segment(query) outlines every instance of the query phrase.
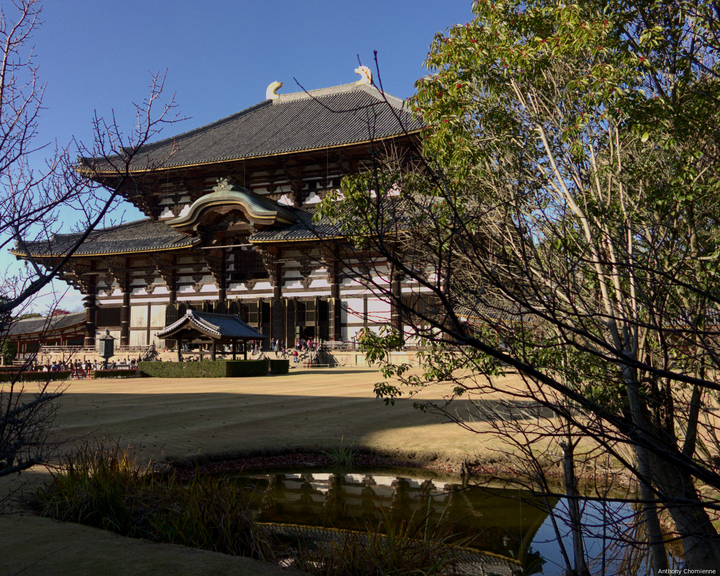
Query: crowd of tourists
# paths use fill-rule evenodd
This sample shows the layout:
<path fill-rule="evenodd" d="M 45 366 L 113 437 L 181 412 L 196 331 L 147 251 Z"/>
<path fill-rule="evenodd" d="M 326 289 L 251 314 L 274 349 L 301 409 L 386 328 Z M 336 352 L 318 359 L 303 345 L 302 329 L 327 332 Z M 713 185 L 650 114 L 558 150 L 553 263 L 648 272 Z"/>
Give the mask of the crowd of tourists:
<path fill-rule="evenodd" d="M 31 371 L 40 372 L 55 372 L 70 371 L 72 374 L 71 378 L 89 378 L 92 372 L 103 368 L 102 362 L 97 360 L 92 361 L 88 360 L 82 361 L 78 359 L 74 361 L 54 361 L 48 364 L 42 364 L 34 363 L 31 368 Z M 137 360 L 127 358 L 123 361 L 108 363 L 107 369 L 137 369 Z"/>
<path fill-rule="evenodd" d="M 287 349 L 284 340 L 276 339 L 271 339 L 271 350 L 275 353 L 275 357 L 287 358 L 288 356 L 292 356 L 294 364 L 295 363 L 299 362 L 300 355 L 304 352 L 313 351 L 317 350 L 319 343 L 315 340 L 310 339 L 298 338 L 295 343 L 295 345 L 291 350 Z"/>

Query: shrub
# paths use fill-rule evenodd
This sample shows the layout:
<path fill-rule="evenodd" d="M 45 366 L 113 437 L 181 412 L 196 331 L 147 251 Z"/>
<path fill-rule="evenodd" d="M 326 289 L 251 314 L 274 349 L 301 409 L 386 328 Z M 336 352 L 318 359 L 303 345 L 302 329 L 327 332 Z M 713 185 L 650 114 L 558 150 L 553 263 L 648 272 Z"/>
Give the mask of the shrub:
<path fill-rule="evenodd" d="M 270 371 L 271 374 L 285 374 L 289 373 L 290 365 L 290 360 L 274 359 L 269 359 Z"/>
<path fill-rule="evenodd" d="M 261 376 L 267 375 L 270 367 L 267 360 L 261 359 L 259 360 L 230 360 L 220 361 L 225 363 L 226 367 L 225 377 L 238 377 Z"/>
<path fill-rule="evenodd" d="M 215 378 L 260 376 L 268 374 L 269 365 L 266 360 L 205 360 L 197 362 L 139 362 L 139 369 L 142 376 L 165 378 Z"/>
<path fill-rule="evenodd" d="M 71 375 L 73 371 L 39 372 L 22 372 L 18 378 L 16 369 L 15 371 L 3 372 L 0 373 L 0 381 L 5 382 L 13 381 L 17 376 L 17 381 L 22 382 L 43 382 L 61 380 L 67 380 Z"/>
<path fill-rule="evenodd" d="M 155 541 L 173 543 L 229 554 L 269 559 L 271 554 L 265 530 L 256 524 L 246 493 L 231 479 L 198 475 L 185 485 L 174 475 L 155 472 L 150 465 L 139 466 L 133 448 L 122 448 L 117 441 L 94 440 L 74 449 L 63 460 L 50 485 L 39 490 L 34 506 L 41 514 L 61 520 L 81 523 L 115 532 L 126 536 L 146 538 Z"/>
<path fill-rule="evenodd" d="M 138 376 L 138 370 L 106 369 L 94 370 L 94 378 L 98 379 L 107 378 L 129 378 Z"/>

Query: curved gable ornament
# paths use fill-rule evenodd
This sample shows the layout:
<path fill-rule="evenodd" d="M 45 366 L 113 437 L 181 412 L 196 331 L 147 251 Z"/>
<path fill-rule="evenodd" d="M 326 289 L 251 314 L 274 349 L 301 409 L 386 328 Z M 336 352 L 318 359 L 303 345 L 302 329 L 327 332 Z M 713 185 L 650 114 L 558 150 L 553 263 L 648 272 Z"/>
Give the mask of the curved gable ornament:
<path fill-rule="evenodd" d="M 205 217 L 217 213 L 225 213 L 229 210 L 236 209 L 240 210 L 248 221 L 253 224 L 261 227 L 292 224 L 297 220 L 294 214 L 271 200 L 260 196 L 244 188 L 238 187 L 232 184 L 226 179 L 220 179 L 214 188 L 214 192 L 201 197 L 191 204 L 185 215 L 165 222 L 170 226 L 182 232 L 193 232 Z"/>

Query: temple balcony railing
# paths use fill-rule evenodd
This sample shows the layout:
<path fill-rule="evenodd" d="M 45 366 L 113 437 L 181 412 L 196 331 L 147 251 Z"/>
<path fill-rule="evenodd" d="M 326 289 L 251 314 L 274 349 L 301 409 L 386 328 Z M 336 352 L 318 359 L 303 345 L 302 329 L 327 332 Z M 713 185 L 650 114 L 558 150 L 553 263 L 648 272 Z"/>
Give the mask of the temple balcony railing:
<path fill-rule="evenodd" d="M 81 345 L 72 346 L 50 345 L 42 345 L 37 353 L 54 354 L 76 354 L 80 353 L 85 354 L 90 354 L 97 353 L 98 351 L 97 347 L 85 347 Z M 152 344 L 148 345 L 135 345 L 115 346 L 114 350 L 117 355 L 124 353 L 140 352 L 144 352 L 152 348 Z"/>
<path fill-rule="evenodd" d="M 360 344 L 353 341 L 322 341 L 322 348 L 325 350 L 330 350 L 340 352 L 360 352 Z M 409 341 L 403 346 L 403 350 L 424 350 L 429 348 L 426 346 L 420 346 L 419 344 Z"/>

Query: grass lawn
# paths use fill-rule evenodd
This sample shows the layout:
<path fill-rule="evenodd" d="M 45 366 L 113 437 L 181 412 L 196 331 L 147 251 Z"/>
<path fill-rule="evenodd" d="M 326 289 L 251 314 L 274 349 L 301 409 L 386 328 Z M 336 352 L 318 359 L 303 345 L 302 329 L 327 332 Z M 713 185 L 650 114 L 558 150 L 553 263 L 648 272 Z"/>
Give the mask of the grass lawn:
<path fill-rule="evenodd" d="M 57 438 L 69 441 L 89 436 L 120 438 L 139 447 L 141 458 L 163 461 L 221 454 L 229 456 L 266 451 L 274 452 L 304 448 L 331 448 L 339 445 L 361 447 L 440 466 L 458 466 L 465 458 L 492 457 L 493 446 L 490 437 L 473 435 L 432 415 L 413 409 L 411 400 L 402 399 L 389 408 L 373 396 L 373 384 L 381 378 L 375 369 L 297 369 L 286 375 L 236 379 L 124 379 L 69 381 L 57 419 Z M 125 538 L 99 530 L 72 524 L 64 524 L 26 514 L 0 515 L 0 549 L 4 552 L 0 576 L 15 574 L 64 576 L 150 574 L 240 574 L 264 575 L 280 573 L 280 569 L 257 561 Z M 18 477 L 0 478 L 0 492 L 6 494 L 25 480 L 25 493 L 48 478 L 45 470 L 33 470 Z M 421 398 L 441 399 L 444 391 L 438 387 L 422 391 Z M 462 413 L 468 400 L 460 400 L 456 408 Z"/>

